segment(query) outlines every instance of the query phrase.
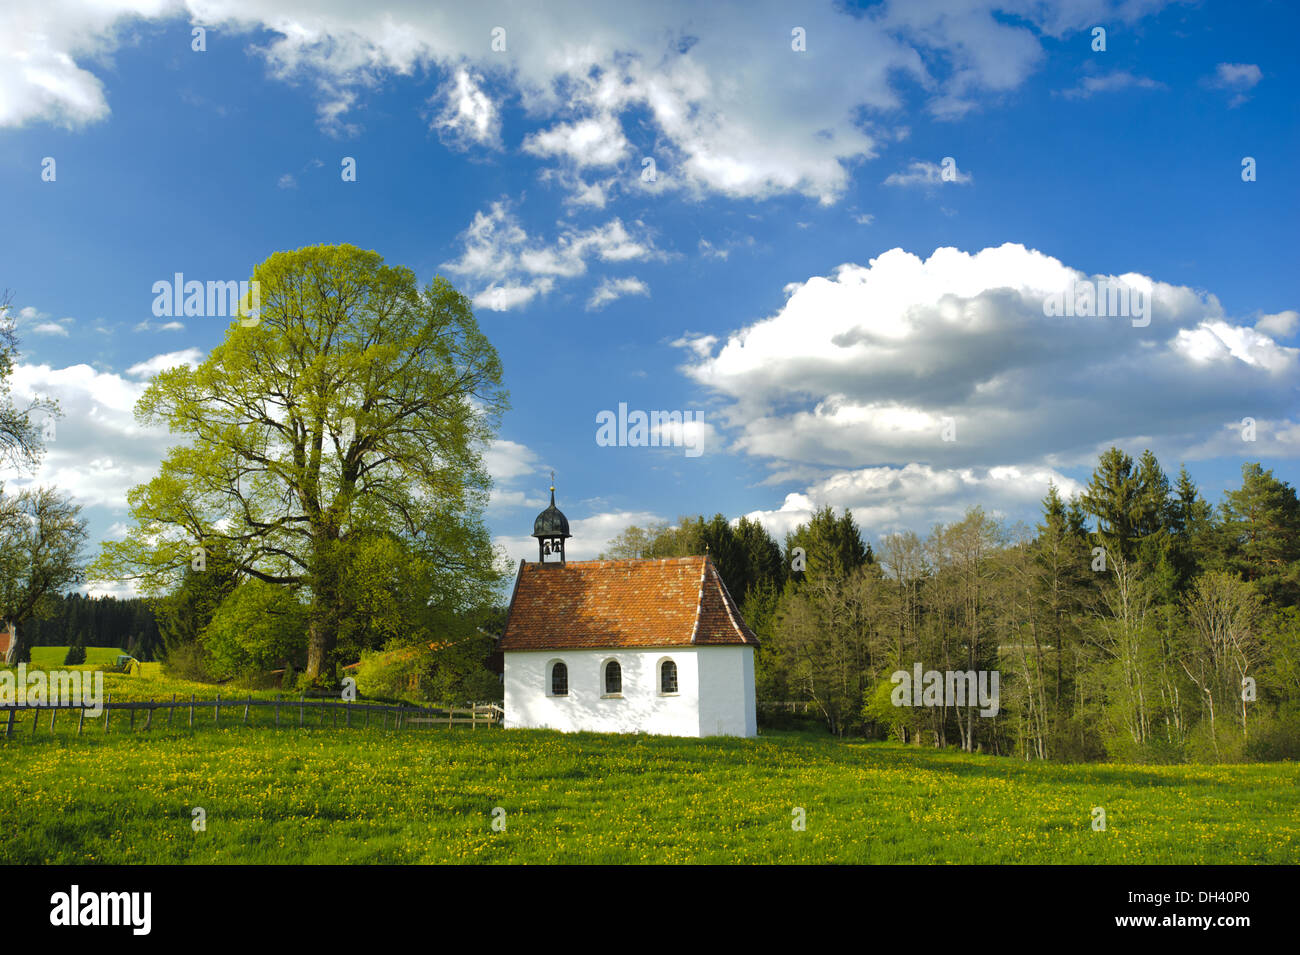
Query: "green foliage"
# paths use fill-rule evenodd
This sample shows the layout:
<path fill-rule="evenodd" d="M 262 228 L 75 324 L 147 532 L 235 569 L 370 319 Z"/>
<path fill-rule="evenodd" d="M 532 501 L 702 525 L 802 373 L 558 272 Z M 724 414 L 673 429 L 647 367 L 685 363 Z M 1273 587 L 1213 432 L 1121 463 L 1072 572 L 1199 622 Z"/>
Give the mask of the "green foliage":
<path fill-rule="evenodd" d="M 71 499 L 48 488 L 38 488 L 6 496 L 0 488 L 0 619 L 17 623 L 17 653 L 24 653 L 31 643 L 25 625 L 32 617 L 48 617 L 55 611 L 57 594 L 85 579 L 80 553 L 87 536 L 86 521 L 80 516 L 80 508 Z"/>
<path fill-rule="evenodd" d="M 815 512 L 807 523 L 801 525 L 785 536 L 785 567 L 793 567 L 794 548 L 802 548 L 806 556 L 807 573 L 814 575 L 842 576 L 873 560 L 874 556 L 869 545 L 865 544 L 855 520 L 847 508 L 838 519 L 827 505 Z"/>
<path fill-rule="evenodd" d="M 418 648 L 403 647 L 390 650 L 374 651 L 364 651 L 354 674 L 358 690 L 364 697 L 388 700 L 413 699 L 419 692 L 419 677 L 428 664 L 427 656 L 419 652 Z"/>
<path fill-rule="evenodd" d="M 15 406 L 10 398 L 9 378 L 19 353 L 19 342 L 15 333 L 15 324 L 12 314 L 12 294 L 8 289 L 0 294 L 0 463 L 22 468 L 33 468 L 40 460 L 44 451 L 40 417 L 58 417 L 59 411 L 58 403 L 45 399 L 37 399 L 22 407 Z"/>
<path fill-rule="evenodd" d="M 212 663 L 199 642 L 181 644 L 170 650 L 162 663 L 163 672 L 174 679 L 199 683 L 213 683 L 217 680 L 211 669 Z"/>
<path fill-rule="evenodd" d="M 811 574 L 803 584 L 791 580 L 779 601 L 769 639 L 761 653 L 783 663 L 785 685 L 800 699 L 811 700 L 833 734 L 844 735 L 861 731 L 863 695 L 877 671 L 884 624 L 879 612 L 884 585 L 874 565 L 863 565 L 844 575 Z"/>
<path fill-rule="evenodd" d="M 1292 715 L 1300 726 L 1300 607 L 1293 606 L 1277 609 L 1259 630 L 1262 662 L 1259 673 L 1260 689 L 1267 697 L 1277 701 L 1279 709 Z"/>
<path fill-rule="evenodd" d="M 355 671 L 358 691 L 365 696 L 386 699 L 401 699 L 417 702 L 451 704 L 501 699 L 502 691 L 498 677 L 485 668 L 486 659 L 493 646 L 492 640 L 480 634 L 473 634 L 456 640 L 416 646 L 394 641 L 382 651 L 365 651 Z"/>
<path fill-rule="evenodd" d="M 876 682 L 875 686 L 866 692 L 863 708 L 863 718 L 867 721 L 885 727 L 888 739 L 905 741 L 910 723 L 908 710 L 894 705 L 892 695 L 895 685 L 888 680 L 883 679 Z"/>
<path fill-rule="evenodd" d="M 507 404 L 498 356 L 478 327 L 468 299 L 440 277 L 421 290 L 410 268 L 386 266 L 379 254 L 340 244 L 275 253 L 253 271 L 261 288 L 262 310 L 257 324 L 231 323 L 224 340 L 198 368 L 182 366 L 155 375 L 135 410 L 142 425 L 164 426 L 183 439 L 171 449 L 155 479 L 132 490 L 128 498 L 135 524 L 124 541 L 107 543 L 96 566 L 97 576 L 138 579 L 149 594 L 162 595 L 180 584 L 196 543 L 229 556 L 238 579 L 253 579 L 308 595 L 306 671 L 309 681 L 330 683 L 337 662 L 402 627 L 413 608 L 430 601 L 444 612 L 464 612 L 488 603 L 501 576 L 482 517 L 490 481 L 481 457 Z M 396 594 L 396 589 L 413 585 L 427 589 Z"/>
<path fill-rule="evenodd" d="M 201 550 L 202 559 L 194 558 L 183 570 L 179 585 L 172 593 L 156 598 L 153 602 L 166 655 L 170 656 L 182 648 L 195 646 L 219 607 L 234 591 L 238 583 L 238 564 L 223 541 L 211 539 Z"/>
<path fill-rule="evenodd" d="M 759 700 L 810 702 L 833 732 L 1019 755 L 1027 759 L 1122 760 L 1154 765 L 1193 759 L 1224 762 L 1291 751 L 1288 727 L 1300 725 L 1300 612 L 1291 590 L 1300 579 L 1300 509 L 1293 489 L 1256 463 L 1244 467 L 1242 488 L 1229 490 L 1219 511 L 1205 501 L 1184 467 L 1173 486 L 1149 450 L 1136 460 L 1113 447 L 1102 455 L 1085 493 L 1069 500 L 1049 486 L 1037 528 L 1004 527 L 978 508 L 922 538 L 911 532 L 886 535 L 879 543 L 880 561 L 845 574 L 855 530 L 825 507 L 787 537 L 787 547 L 808 545 L 809 573 L 792 575 L 775 599 L 746 602 L 742 611 L 762 624 L 756 683 Z M 960 706 L 901 708 L 886 706 L 889 673 L 918 664 L 941 671 L 996 670 L 1001 676 L 1001 712 L 985 719 Z M 1094 566 L 1092 549 L 1106 548 L 1106 567 Z M 1257 698 L 1244 700 L 1244 685 L 1257 681 Z"/>
<path fill-rule="evenodd" d="M 216 609 L 210 622 L 201 634 L 202 645 L 212 663 L 213 672 L 220 676 L 234 676 L 275 669 L 287 661 L 305 657 L 307 608 L 286 588 L 256 580 L 241 583 Z"/>
<path fill-rule="evenodd" d="M 1109 562 L 1139 562 L 1162 599 L 1172 600 L 1187 579 L 1186 547 L 1178 548 L 1174 539 L 1200 517 L 1200 507 L 1195 488 L 1184 470 L 1180 475 L 1177 499 L 1166 475 L 1152 452 L 1145 449 L 1135 466 L 1132 457 L 1113 447 L 1103 454 L 1080 501 L 1081 509 L 1094 519 L 1093 544 L 1105 547 Z"/>
<path fill-rule="evenodd" d="M 1272 471 L 1263 469 L 1259 463 L 1243 464 L 1241 488 L 1226 492 L 1222 510 L 1223 518 L 1221 536 L 1224 562 L 1228 568 L 1256 586 L 1260 593 L 1278 606 L 1294 606 L 1300 603 L 1300 501 L 1293 486 L 1273 477 Z"/>
<path fill-rule="evenodd" d="M 79 641 L 88 648 L 117 647 L 122 643 L 124 635 L 132 655 L 150 662 L 161 654 L 162 646 L 152 602 L 143 597 L 122 599 L 107 595 L 91 597 L 80 593 L 56 594 L 51 601 L 52 612 L 47 619 L 34 618 L 26 625 L 26 635 L 34 646 L 70 646 Z"/>
<path fill-rule="evenodd" d="M 1289 710 L 1275 716 L 1270 715 L 1257 722 L 1245 747 L 1245 757 L 1253 762 L 1266 762 L 1284 760 L 1294 762 L 1300 761 L 1300 712 Z"/>
<path fill-rule="evenodd" d="M 74 666 L 84 664 L 87 656 L 85 646 L 79 642 L 69 647 L 63 661 L 65 666 Z"/>

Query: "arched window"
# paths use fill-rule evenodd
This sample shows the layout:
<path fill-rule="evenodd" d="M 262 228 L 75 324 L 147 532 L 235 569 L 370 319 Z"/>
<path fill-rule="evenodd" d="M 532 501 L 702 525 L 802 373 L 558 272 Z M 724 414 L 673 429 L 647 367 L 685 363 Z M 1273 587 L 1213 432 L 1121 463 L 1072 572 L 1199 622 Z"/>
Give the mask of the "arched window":
<path fill-rule="evenodd" d="M 568 681 L 567 666 L 562 662 L 557 662 L 553 664 L 551 672 L 551 695 L 556 696 L 563 696 L 568 694 Z"/>
<path fill-rule="evenodd" d="M 673 660 L 665 660 L 661 662 L 660 671 L 660 685 L 662 694 L 674 694 L 678 693 L 678 675 L 677 666 Z"/>
<path fill-rule="evenodd" d="M 621 694 L 621 668 L 619 663 L 614 660 L 606 662 L 604 673 L 605 695 L 616 695 Z"/>

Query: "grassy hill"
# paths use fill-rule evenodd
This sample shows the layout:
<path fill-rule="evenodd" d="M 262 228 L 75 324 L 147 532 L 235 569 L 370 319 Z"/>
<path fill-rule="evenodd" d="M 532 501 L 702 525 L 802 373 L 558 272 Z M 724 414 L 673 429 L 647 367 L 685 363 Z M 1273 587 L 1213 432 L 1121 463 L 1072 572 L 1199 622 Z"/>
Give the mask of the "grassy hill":
<path fill-rule="evenodd" d="M 75 737 L 63 726 L 54 734 L 24 732 L 0 746 L 7 773 L 14 781 L 0 834 L 0 863 L 323 862 L 748 862 L 1203 863 L 1300 863 L 1300 768 L 1293 764 L 1194 766 L 1055 765 L 786 732 L 754 740 L 567 735 L 543 731 L 231 727 Z M 191 830 L 193 807 L 207 811 L 206 832 Z M 1092 830 L 1092 809 L 1106 809 L 1107 831 Z M 492 831 L 493 808 L 505 809 L 505 832 Z M 796 806 L 806 812 L 806 832 L 791 829 Z"/>

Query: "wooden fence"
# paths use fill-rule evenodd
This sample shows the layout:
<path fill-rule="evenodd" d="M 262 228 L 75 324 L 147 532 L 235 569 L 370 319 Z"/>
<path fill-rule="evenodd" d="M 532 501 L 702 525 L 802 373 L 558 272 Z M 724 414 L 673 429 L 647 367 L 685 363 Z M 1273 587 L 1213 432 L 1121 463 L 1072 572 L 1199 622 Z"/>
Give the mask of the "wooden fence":
<path fill-rule="evenodd" d="M 814 705 L 809 701 L 761 701 L 757 703 L 758 710 L 797 713 L 802 713 L 806 714 L 811 712 L 810 708 Z"/>
<path fill-rule="evenodd" d="M 287 716 L 286 725 L 302 727 L 308 726 L 308 711 L 313 711 L 312 725 L 324 726 L 328 710 L 331 726 L 337 726 L 341 709 L 344 726 L 369 727 L 373 714 L 378 714 L 381 727 L 388 727 L 390 713 L 394 730 L 416 725 L 489 727 L 500 723 L 504 714 L 502 706 L 492 703 L 478 703 L 463 707 L 427 707 L 308 698 L 286 699 L 221 698 L 219 693 L 214 700 L 198 700 L 193 694 L 188 702 L 174 696 L 171 701 L 138 700 L 113 702 L 110 693 L 102 704 L 103 733 L 108 733 L 114 713 L 128 712 L 129 730 L 136 731 L 136 712 L 145 712 L 142 731 L 153 728 L 155 711 L 166 710 L 166 726 L 172 726 L 177 710 L 187 711 L 188 727 L 194 727 L 197 711 L 201 723 L 210 710 L 213 725 L 221 726 L 221 710 L 242 710 L 242 717 L 235 716 L 236 722 L 248 726 L 250 710 L 260 707 L 274 709 L 274 727 L 281 727 L 283 710 Z M 82 733 L 88 709 L 81 704 L 48 704 L 0 706 L 6 740 L 14 735 L 16 718 L 20 727 L 26 713 L 32 712 L 32 734 L 37 733 L 43 712 L 50 712 L 49 729 L 53 733 L 59 711 L 77 712 L 77 736 Z"/>

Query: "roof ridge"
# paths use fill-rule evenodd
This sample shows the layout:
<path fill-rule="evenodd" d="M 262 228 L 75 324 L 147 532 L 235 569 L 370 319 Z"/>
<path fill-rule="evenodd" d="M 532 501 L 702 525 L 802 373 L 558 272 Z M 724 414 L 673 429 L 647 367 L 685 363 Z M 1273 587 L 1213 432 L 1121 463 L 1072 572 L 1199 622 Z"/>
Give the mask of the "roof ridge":
<path fill-rule="evenodd" d="M 638 564 L 689 563 L 703 559 L 708 555 L 687 555 L 671 557 L 631 558 L 579 560 L 568 560 L 562 565 L 568 567 L 619 564 Z M 541 563 L 537 561 L 528 561 L 528 563 L 534 564 Z"/>
<path fill-rule="evenodd" d="M 497 642 L 499 646 L 510 631 L 510 627 L 516 598 L 525 569 L 529 562 L 521 558 L 509 604 L 507 608 L 506 619 L 502 628 L 501 635 Z"/>
<path fill-rule="evenodd" d="M 741 638 L 742 642 L 747 644 L 750 642 L 745 632 L 737 620 L 739 609 L 734 606 L 734 602 L 720 573 L 714 568 L 716 577 L 720 588 L 724 606 L 733 628 Z"/>
<path fill-rule="evenodd" d="M 697 598 L 695 619 L 690 640 L 691 644 L 695 644 L 697 639 L 702 618 L 708 567 L 710 563 L 709 558 L 705 555 L 702 565 L 699 592 Z"/>

